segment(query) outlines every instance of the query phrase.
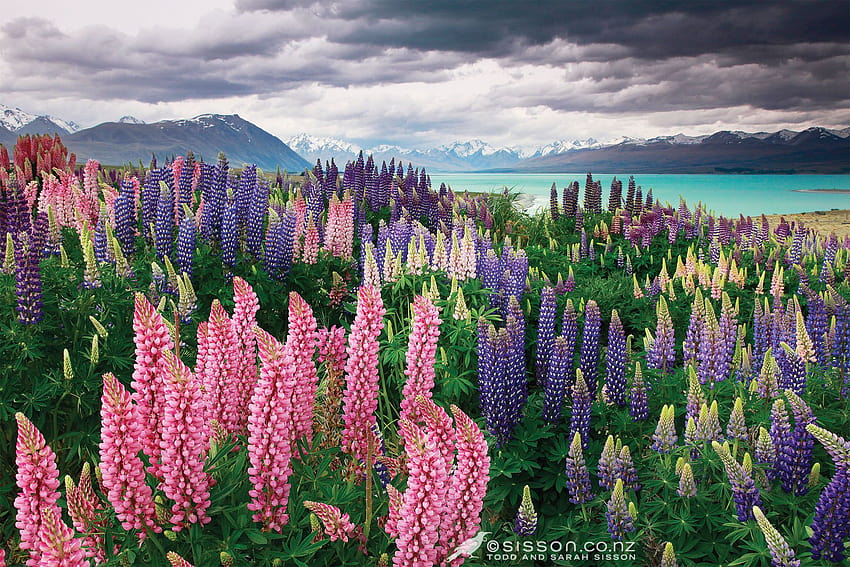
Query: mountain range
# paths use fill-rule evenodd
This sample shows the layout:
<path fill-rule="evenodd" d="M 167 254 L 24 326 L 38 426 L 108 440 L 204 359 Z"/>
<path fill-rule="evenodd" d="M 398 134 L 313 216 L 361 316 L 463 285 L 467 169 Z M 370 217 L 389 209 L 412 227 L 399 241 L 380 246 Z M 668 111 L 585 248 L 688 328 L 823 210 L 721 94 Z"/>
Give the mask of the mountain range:
<path fill-rule="evenodd" d="M 334 158 L 339 166 L 363 153 L 372 156 L 377 164 L 395 158 L 435 172 L 485 171 L 512 172 L 625 171 L 631 173 L 850 173 L 850 128 L 835 130 L 812 128 L 802 131 L 757 132 L 723 131 L 701 136 L 673 135 L 646 139 L 623 137 L 603 142 L 590 138 L 582 140 L 563 139 L 535 147 L 495 147 L 479 139 L 466 140 L 431 148 L 415 149 L 391 145 L 363 147 L 353 142 L 329 137 L 316 137 L 303 133 L 283 140 L 236 115 L 203 114 L 190 119 L 166 120 L 149 124 L 130 115 L 83 130 L 73 122 L 46 115 L 35 115 L 0 104 L 0 143 L 12 147 L 18 135 L 30 133 L 58 133 L 80 162 L 91 157 L 108 164 L 148 162 L 153 154 L 159 160 L 191 151 L 208 161 L 213 161 L 221 150 L 233 164 L 255 163 L 263 169 L 272 170 L 278 167 L 294 172 Z"/>

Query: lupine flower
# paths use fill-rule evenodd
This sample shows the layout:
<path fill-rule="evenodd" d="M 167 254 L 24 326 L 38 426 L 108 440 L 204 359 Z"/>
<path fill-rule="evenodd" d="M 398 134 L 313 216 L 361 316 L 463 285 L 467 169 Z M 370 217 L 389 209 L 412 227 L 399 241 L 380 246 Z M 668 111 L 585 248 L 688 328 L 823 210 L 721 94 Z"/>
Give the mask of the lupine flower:
<path fill-rule="evenodd" d="M 677 494 L 682 497 L 690 498 L 696 495 L 697 490 L 690 463 L 685 462 L 682 466 L 680 475 L 679 485 L 677 489 Z"/>
<path fill-rule="evenodd" d="M 743 410 L 743 398 L 737 397 L 734 404 L 726 430 L 726 436 L 730 439 L 737 439 L 746 442 L 748 439 L 748 431 L 745 420 Z"/>
<path fill-rule="evenodd" d="M 581 370 L 577 368 L 576 375 L 576 380 L 571 391 L 572 404 L 570 420 L 570 432 L 574 434 L 577 433 L 581 434 L 583 448 L 586 448 L 589 443 L 589 435 L 592 399 L 589 392 Z"/>
<path fill-rule="evenodd" d="M 615 449 L 615 442 L 613 436 L 609 435 L 603 448 L 597 467 L 597 473 L 599 480 L 600 487 L 607 490 L 611 490 L 614 484 L 615 479 L 614 472 L 617 456 L 617 452 Z"/>
<path fill-rule="evenodd" d="M 792 491 L 798 496 L 805 494 L 807 490 L 807 477 L 812 465 L 812 451 L 814 443 L 814 437 L 806 430 L 806 426 L 815 422 L 815 417 L 810 407 L 800 398 L 790 390 L 786 390 L 786 395 L 792 410 L 795 423 L 792 437 L 790 441 L 789 451 L 791 458 L 790 469 L 791 484 L 787 487 L 783 482 L 783 490 Z"/>
<path fill-rule="evenodd" d="M 73 524 L 73 528 L 83 535 L 83 548 L 87 557 L 94 558 L 97 563 L 103 562 L 105 558 L 104 542 L 102 534 L 107 522 L 102 513 L 104 505 L 94 493 L 91 481 L 91 469 L 89 463 L 85 461 L 80 477 L 80 481 L 77 486 L 69 475 L 65 477 L 66 497 L 68 512 Z"/>
<path fill-rule="evenodd" d="M 756 442 L 755 453 L 756 461 L 764 465 L 767 478 L 772 480 L 775 476 L 776 450 L 772 439 L 770 435 L 764 427 L 759 427 L 759 435 Z"/>
<path fill-rule="evenodd" d="M 554 290 L 549 286 L 545 286 L 541 292 L 541 301 L 540 312 L 538 320 L 538 331 L 536 351 L 536 367 L 538 382 L 545 387 L 546 382 L 549 370 L 549 362 L 552 355 L 552 350 L 555 338 L 556 302 Z"/>
<path fill-rule="evenodd" d="M 42 212 L 38 217 L 35 224 L 30 230 L 19 232 L 16 239 L 15 248 L 15 290 L 17 302 L 18 320 L 25 325 L 38 323 L 43 317 L 42 294 L 42 282 L 39 264 L 43 254 L 46 217 Z"/>
<path fill-rule="evenodd" d="M 180 555 L 173 551 L 169 551 L 166 555 L 167 559 L 171 565 L 171 567 L 194 567 L 191 563 L 187 561 Z"/>
<path fill-rule="evenodd" d="M 752 512 L 766 540 L 772 559 L 772 567 L 800 567 L 800 561 L 795 558 L 795 554 L 786 541 L 771 523 L 767 519 L 764 514 L 758 506 L 754 506 Z"/>
<path fill-rule="evenodd" d="M 776 454 L 776 459 L 774 465 L 774 476 L 780 480 L 785 491 L 790 491 L 794 485 L 792 468 L 794 459 L 793 436 L 789 416 L 784 402 L 781 398 L 774 401 L 770 414 L 771 422 L 770 434 Z"/>
<path fill-rule="evenodd" d="M 234 362 L 235 368 L 234 372 L 237 392 L 231 403 L 235 418 L 233 424 L 235 428 L 231 433 L 242 434 L 246 430 L 248 419 L 248 408 L 254 387 L 258 380 L 257 363 L 257 341 L 255 332 L 256 322 L 256 314 L 259 309 L 259 302 L 256 294 L 248 283 L 240 277 L 234 277 L 233 281 L 235 306 L 231 322 L 232 329 L 236 339 L 230 346 L 227 354 Z"/>
<path fill-rule="evenodd" d="M 217 299 L 212 302 L 209 320 L 206 325 L 200 324 L 198 328 L 198 352 L 195 372 L 203 387 L 207 421 L 218 423 L 227 433 L 239 430 L 240 416 L 236 415 L 234 401 L 240 394 L 236 373 L 236 361 L 228 355 L 229 349 L 237 340 L 230 318 Z"/>
<path fill-rule="evenodd" d="M 598 379 L 599 339 L 601 327 L 601 319 L 599 309 L 595 300 L 589 299 L 585 307 L 585 321 L 582 335 L 582 339 L 580 355 L 580 365 L 587 387 L 591 400 L 595 399 Z"/>
<path fill-rule="evenodd" d="M 759 396 L 763 399 L 771 399 L 777 397 L 779 393 L 777 377 L 779 370 L 776 360 L 772 353 L 772 348 L 768 348 L 765 354 L 761 370 L 757 378 L 757 385 L 756 390 Z"/>
<path fill-rule="evenodd" d="M 648 416 L 648 403 L 646 387 L 643 380 L 641 366 L 640 362 L 636 362 L 635 367 L 634 375 L 629 397 L 630 401 L 630 414 L 634 420 L 645 420 Z"/>
<path fill-rule="evenodd" d="M 385 312 L 379 289 L 369 286 L 361 286 L 358 292 L 357 312 L 348 340 L 346 369 L 346 388 L 343 401 L 343 417 L 345 425 L 343 431 L 343 449 L 356 459 L 365 462 L 367 453 L 368 433 L 376 422 L 375 412 L 377 408 L 378 384 L 378 337 L 383 327 L 383 316 Z"/>
<path fill-rule="evenodd" d="M 606 515 L 608 526 L 608 531 L 614 541 L 620 541 L 624 538 L 625 534 L 635 531 L 632 517 L 626 504 L 624 493 L 624 485 L 622 479 L 617 479 L 611 498 L 607 503 L 607 508 Z"/>
<path fill-rule="evenodd" d="M 661 561 L 660 567 L 678 567 L 672 542 L 666 542 Z"/>
<path fill-rule="evenodd" d="M 566 460 L 566 466 L 567 486 L 570 496 L 570 502 L 574 504 L 583 504 L 592 500 L 590 480 L 582 448 L 581 436 L 577 431 L 573 437 Z"/>
<path fill-rule="evenodd" d="M 752 518 L 752 507 L 761 505 L 760 494 L 754 483 L 752 477 L 734 458 L 730 453 L 728 448 L 716 441 L 712 441 L 712 446 L 723 462 L 730 482 L 737 513 L 738 520 L 743 522 Z"/>
<path fill-rule="evenodd" d="M 567 390 L 569 370 L 572 366 L 572 350 L 568 345 L 564 336 L 560 336 L 555 339 L 551 354 L 547 362 L 548 368 L 547 376 L 544 388 L 544 394 L 543 419 L 549 423 L 557 423 L 561 418 L 563 404 Z"/>
<path fill-rule="evenodd" d="M 167 376 L 165 385 L 162 423 L 162 446 L 160 470 L 163 479 L 162 488 L 166 496 L 174 501 L 170 521 L 175 524 L 174 531 L 178 531 L 188 524 L 196 523 L 205 524 L 212 520 L 205 514 L 210 503 L 209 489 L 213 483 L 212 478 L 204 470 L 208 441 L 206 434 L 205 413 L 200 386 L 196 377 L 171 351 L 165 353 Z"/>
<path fill-rule="evenodd" d="M 173 251 L 174 209 L 174 197 L 166 182 L 160 181 L 160 193 L 157 202 L 157 206 L 155 228 L 155 242 L 157 255 L 161 262 L 166 257 L 170 257 Z"/>
<path fill-rule="evenodd" d="M 435 374 L 434 368 L 437 342 L 440 334 L 440 324 L 439 309 L 431 300 L 424 296 L 418 294 L 411 305 L 413 317 L 406 356 L 406 367 L 404 372 L 406 379 L 402 391 L 402 399 L 400 405 L 400 419 L 408 419 L 414 422 L 418 422 L 420 418 L 417 411 L 416 397 L 421 396 L 431 399 L 431 391 L 434 386 Z"/>
<path fill-rule="evenodd" d="M 43 512 L 49 509 L 57 519 L 61 513 L 57 504 L 60 495 L 58 491 L 59 481 L 55 455 L 38 429 L 21 413 L 15 413 L 18 430 L 16 445 L 16 482 L 20 490 L 13 503 L 17 511 L 15 525 L 20 533 L 20 550 L 29 550 L 28 567 L 42 566 L 40 542 L 46 529 Z"/>
<path fill-rule="evenodd" d="M 181 272 L 188 274 L 191 278 L 192 272 L 192 267 L 196 243 L 196 236 L 197 230 L 195 220 L 193 215 L 189 212 L 181 221 L 178 229 L 177 246 L 177 262 L 180 267 Z"/>
<path fill-rule="evenodd" d="M 293 429 L 291 433 L 293 441 L 306 437 L 308 442 L 312 440 L 313 426 L 313 415 L 318 379 L 317 370 L 313 359 L 318 339 L 317 324 L 310 305 L 296 292 L 292 291 L 289 296 L 288 322 L 289 326 L 286 344 L 295 360 L 296 386 L 292 393 L 292 411 Z"/>
<path fill-rule="evenodd" d="M 688 365 L 688 372 L 689 386 L 687 394 L 686 419 L 692 417 L 697 419 L 701 406 L 706 403 L 706 399 L 702 389 L 693 365 Z"/>
<path fill-rule="evenodd" d="M 653 436 L 653 440 L 652 449 L 661 453 L 669 453 L 675 445 L 678 439 L 675 428 L 675 410 L 673 405 L 665 405 L 662 410 L 656 430 Z"/>
<path fill-rule="evenodd" d="M 525 485 L 523 489 L 523 495 L 521 503 L 516 516 L 513 529 L 515 533 L 521 537 L 528 537 L 535 534 L 537 527 L 537 515 L 531 498 L 529 486 Z"/>
<path fill-rule="evenodd" d="M 419 427 L 403 419 L 400 423 L 400 433 L 407 451 L 409 476 L 407 488 L 404 494 L 397 525 L 398 535 L 396 539 L 397 550 L 393 558 L 393 564 L 397 566 L 430 567 L 436 563 L 440 552 L 437 547 L 441 514 L 445 506 L 449 479 L 444 460 L 433 438 Z"/>
<path fill-rule="evenodd" d="M 625 490 L 630 490 L 637 491 L 641 489 L 638 479 L 637 471 L 631 456 L 629 446 L 624 444 L 617 456 L 614 469 L 614 477 L 623 480 Z"/>
<path fill-rule="evenodd" d="M 321 520 L 325 535 L 332 541 L 339 539 L 344 542 L 348 541 L 350 536 L 354 533 L 356 526 L 351 522 L 348 513 L 342 513 L 338 507 L 323 503 L 308 501 L 304 501 L 304 506 L 312 512 Z"/>
<path fill-rule="evenodd" d="M 664 297 L 660 296 L 656 306 L 657 322 L 656 332 L 652 346 L 647 355 L 647 367 L 659 369 L 664 373 L 668 373 L 672 369 L 676 361 L 675 350 L 675 337 L 673 323 Z"/>
<path fill-rule="evenodd" d="M 140 539 L 144 537 L 146 528 L 159 533 L 151 488 L 145 482 L 145 467 L 138 454 L 142 446 L 144 423 L 139 419 L 138 406 L 133 403 L 131 396 L 114 376 L 110 373 L 103 375 L 103 388 L 101 414 L 100 470 L 101 474 L 101 484 L 124 530 L 138 530 Z"/>
<path fill-rule="evenodd" d="M 604 392 L 608 402 L 621 407 L 626 406 L 626 383 L 625 372 L 628 356 L 626 350 L 626 338 L 617 310 L 612 310 L 611 319 L 608 335 L 608 346 L 606 356 L 606 381 Z"/>
<path fill-rule="evenodd" d="M 63 522 L 59 508 L 49 507 L 41 508 L 41 524 L 38 543 L 39 557 L 39 565 L 49 565 L 53 567 L 86 567 L 90 565 L 82 548 L 83 540 L 75 537 L 74 531 Z"/>
<path fill-rule="evenodd" d="M 719 421 L 719 417 L 717 400 L 713 400 L 710 407 L 705 404 L 701 405 L 699 417 L 697 421 L 697 428 L 696 435 L 698 440 L 707 442 L 721 439 L 722 435 L 722 430 Z"/>
<path fill-rule="evenodd" d="M 832 479 L 822 492 L 815 507 L 815 514 L 811 527 L 813 534 L 809 540 L 812 546 L 812 558 L 817 559 L 823 558 L 837 563 L 845 559 L 844 544 L 850 536 L 850 444 L 844 438 L 813 424 L 809 424 L 805 429 L 823 444 L 825 448 L 835 462 L 836 472 Z"/>

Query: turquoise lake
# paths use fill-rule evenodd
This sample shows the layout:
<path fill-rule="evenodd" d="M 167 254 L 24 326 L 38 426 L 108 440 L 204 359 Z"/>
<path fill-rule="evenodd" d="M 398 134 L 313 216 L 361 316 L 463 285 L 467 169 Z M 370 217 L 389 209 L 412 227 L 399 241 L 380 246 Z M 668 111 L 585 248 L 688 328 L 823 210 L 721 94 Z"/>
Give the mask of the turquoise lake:
<path fill-rule="evenodd" d="M 691 206 L 700 201 L 709 209 L 726 216 L 791 213 L 835 209 L 850 209 L 850 193 L 802 192 L 798 190 L 836 189 L 850 191 L 850 175 L 751 175 L 642 174 L 634 176 L 636 184 L 642 187 L 644 198 L 648 189 L 652 188 L 654 198 L 678 206 L 680 195 Z M 502 191 L 506 186 L 514 191 L 532 196 L 534 200 L 531 210 L 548 205 L 551 184 L 556 183 L 560 193 L 564 186 L 577 180 L 581 188 L 580 202 L 583 198 L 586 173 L 546 173 L 524 174 L 500 173 L 430 173 L 432 185 L 436 190 L 442 181 L 460 193 L 465 190 L 481 192 Z M 607 205 L 608 193 L 614 176 L 623 181 L 623 197 L 625 197 L 629 174 L 593 173 L 593 180 L 601 181 L 603 190 L 603 207 Z"/>

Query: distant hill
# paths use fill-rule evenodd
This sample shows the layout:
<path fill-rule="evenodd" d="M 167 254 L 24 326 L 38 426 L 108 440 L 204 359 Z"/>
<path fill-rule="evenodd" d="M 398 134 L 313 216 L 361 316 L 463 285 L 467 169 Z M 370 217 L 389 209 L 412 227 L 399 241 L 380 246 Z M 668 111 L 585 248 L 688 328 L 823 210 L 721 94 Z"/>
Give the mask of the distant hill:
<path fill-rule="evenodd" d="M 209 162 L 214 161 L 219 152 L 224 152 L 232 165 L 253 163 L 266 170 L 273 170 L 278 167 L 293 172 L 301 171 L 310 164 L 279 139 L 266 131 L 236 115 L 203 114 L 187 120 L 170 120 L 147 124 L 138 121 L 106 122 L 62 138 L 69 149 L 77 154 L 78 162 L 92 158 L 106 164 L 116 165 L 141 161 L 146 165 L 154 154 L 161 163 L 170 155 L 184 155 L 189 151 Z"/>
<path fill-rule="evenodd" d="M 725 131 L 697 139 L 691 138 L 682 144 L 668 138 L 627 142 L 605 147 L 576 150 L 523 160 L 500 171 L 533 172 L 595 171 L 626 171 L 633 173 L 850 173 L 850 139 L 844 130 L 835 132 L 820 128 L 812 128 L 798 133 L 783 131 L 772 134 L 758 135 Z"/>

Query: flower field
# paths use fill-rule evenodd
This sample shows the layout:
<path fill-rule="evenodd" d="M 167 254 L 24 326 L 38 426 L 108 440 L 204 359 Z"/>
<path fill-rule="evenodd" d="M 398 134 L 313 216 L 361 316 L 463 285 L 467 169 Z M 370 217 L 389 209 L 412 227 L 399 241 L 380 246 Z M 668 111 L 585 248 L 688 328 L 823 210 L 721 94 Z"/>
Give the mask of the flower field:
<path fill-rule="evenodd" d="M 719 217 L 702 208 L 662 205 L 635 182 L 614 179 L 607 190 L 590 175 L 559 190 L 554 183 L 549 209 L 532 215 L 520 209 L 515 194 L 474 195 L 431 182 L 424 169 L 361 158 L 342 167 L 322 162 L 298 177 L 187 156 L 146 167 L 103 168 L 93 160 L 79 168 L 58 137 L 25 136 L 10 153 L 0 146 L 0 235 L 6 247 L 0 280 L 0 565 L 303 565 L 663 565 L 838 565 L 847 560 L 850 522 L 850 242 L 781 221 Z"/>

